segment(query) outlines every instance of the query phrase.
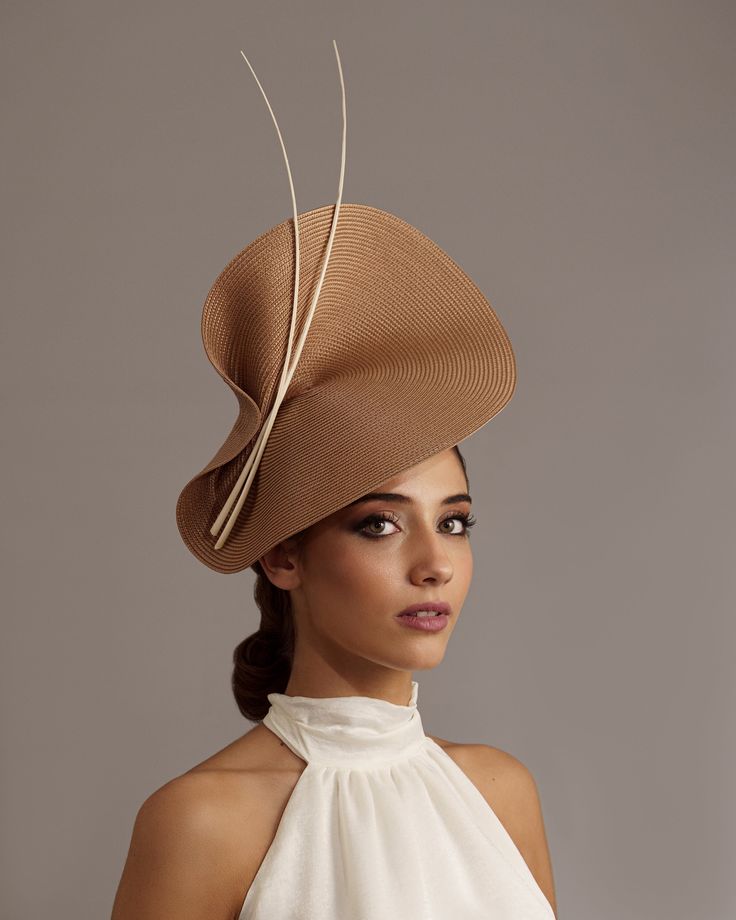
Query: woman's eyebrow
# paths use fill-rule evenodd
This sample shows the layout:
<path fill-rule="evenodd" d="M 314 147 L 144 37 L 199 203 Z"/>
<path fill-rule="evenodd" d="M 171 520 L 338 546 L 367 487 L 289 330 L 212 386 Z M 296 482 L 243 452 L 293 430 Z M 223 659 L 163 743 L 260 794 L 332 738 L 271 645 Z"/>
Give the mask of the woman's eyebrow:
<path fill-rule="evenodd" d="M 391 501 L 406 504 L 410 504 L 414 502 L 410 497 L 400 493 L 386 492 L 371 492 L 349 503 L 348 507 L 374 500 Z M 460 502 L 466 502 L 471 503 L 473 498 L 467 493 L 458 493 L 445 497 L 440 504 L 446 505 Z"/>

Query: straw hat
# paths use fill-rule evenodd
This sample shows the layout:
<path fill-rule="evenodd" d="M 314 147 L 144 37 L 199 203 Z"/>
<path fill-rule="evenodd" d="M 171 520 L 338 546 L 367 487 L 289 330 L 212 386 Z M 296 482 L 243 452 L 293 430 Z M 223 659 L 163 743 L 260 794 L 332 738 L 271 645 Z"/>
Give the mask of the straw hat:
<path fill-rule="evenodd" d="M 513 396 L 517 370 L 510 340 L 489 301 L 453 259 L 422 232 L 398 216 L 367 204 L 341 203 L 342 171 L 338 201 L 303 213 L 295 216 L 269 229 L 239 252 L 217 277 L 204 303 L 200 333 L 209 360 L 238 399 L 239 413 L 231 431 L 210 462 L 181 490 L 176 507 L 177 526 L 186 545 L 201 562 L 220 573 L 243 571 L 282 540 L 333 513 L 396 474 L 464 440 L 494 417 Z M 343 88 L 343 172 L 345 145 Z"/>

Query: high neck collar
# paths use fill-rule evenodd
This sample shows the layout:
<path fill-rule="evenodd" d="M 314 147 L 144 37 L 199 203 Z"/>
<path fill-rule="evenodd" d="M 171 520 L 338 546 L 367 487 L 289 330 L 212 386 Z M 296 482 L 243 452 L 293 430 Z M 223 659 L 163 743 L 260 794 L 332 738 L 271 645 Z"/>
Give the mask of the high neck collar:
<path fill-rule="evenodd" d="M 385 762 L 405 756 L 416 749 L 426 739 L 417 705 L 418 695 L 418 683 L 412 680 L 411 697 L 407 705 L 398 705 L 382 699 L 366 696 L 320 697 L 293 696 L 280 693 L 268 693 L 270 708 L 262 722 L 283 740 L 292 751 L 306 761 L 349 766 L 368 765 Z"/>

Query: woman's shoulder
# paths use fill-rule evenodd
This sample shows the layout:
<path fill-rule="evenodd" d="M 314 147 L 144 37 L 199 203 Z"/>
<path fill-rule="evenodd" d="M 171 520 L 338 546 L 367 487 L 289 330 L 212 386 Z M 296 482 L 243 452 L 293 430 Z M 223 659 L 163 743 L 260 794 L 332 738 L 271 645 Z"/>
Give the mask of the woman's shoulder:
<path fill-rule="evenodd" d="M 556 912 L 554 884 L 551 863 L 537 782 L 530 768 L 517 757 L 504 749 L 481 743 L 453 743 L 443 739 L 431 738 L 442 747 L 474 784 L 499 819 L 525 860 L 541 889 Z"/>
<path fill-rule="evenodd" d="M 170 913 L 177 902 L 171 898 L 213 898 L 211 916 L 236 917 L 245 894 L 274 835 L 281 813 L 300 774 L 299 759 L 288 750 L 286 757 L 267 729 L 257 726 L 227 746 L 153 791 L 144 801 L 136 814 L 129 852 L 116 899 L 116 911 L 111 920 L 137 915 L 154 916 L 159 903 Z"/>
<path fill-rule="evenodd" d="M 242 736 L 166 783 L 149 796 L 142 808 L 154 811 L 165 819 L 183 825 L 195 834 L 200 826 L 205 832 L 208 828 L 226 846 L 230 845 L 238 853 L 247 852 L 243 845 L 246 840 L 257 842 L 276 828 L 281 812 L 306 764 L 264 726 L 258 724 Z"/>
<path fill-rule="evenodd" d="M 524 779 L 528 780 L 533 777 L 529 768 L 519 759 L 508 751 L 483 743 L 455 742 L 429 735 L 429 737 L 434 741 L 456 760 L 462 760 L 464 764 L 485 771 L 490 771 L 494 777 Z"/>
<path fill-rule="evenodd" d="M 128 852 L 113 906 L 112 920 L 180 915 L 220 918 L 234 917 L 243 856 L 234 845 L 235 829 L 227 804 L 233 800 L 231 783 L 229 792 L 224 784 L 205 772 L 184 774 L 167 782 L 148 796 L 139 808 L 135 818 Z M 242 823 L 248 827 L 247 812 Z"/>
<path fill-rule="evenodd" d="M 456 743 L 444 739 L 428 736 L 444 750 L 463 771 L 478 789 L 504 825 L 518 846 L 528 832 L 530 812 L 539 806 L 536 782 L 531 770 L 519 759 L 508 751 L 483 743 Z"/>
<path fill-rule="evenodd" d="M 479 790 L 517 843 L 528 833 L 529 817 L 539 806 L 537 784 L 531 770 L 518 758 L 506 750 L 483 743 L 457 743 L 430 736 L 452 758 Z"/>

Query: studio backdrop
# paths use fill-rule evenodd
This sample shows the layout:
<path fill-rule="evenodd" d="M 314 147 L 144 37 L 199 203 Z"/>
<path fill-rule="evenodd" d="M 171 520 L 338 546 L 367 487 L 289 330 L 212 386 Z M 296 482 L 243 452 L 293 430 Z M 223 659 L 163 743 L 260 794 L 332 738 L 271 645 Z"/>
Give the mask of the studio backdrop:
<path fill-rule="evenodd" d="M 736 538 L 734 488 L 736 133 L 734 121 L 736 10 L 727 2 L 343 2 L 71 2 L 4 3 L 0 16 L 4 153 L 2 359 L 3 502 L 2 791 L 0 917 L 93 920 L 109 916 L 138 808 L 152 792 L 252 727 L 238 712 L 229 686 L 232 649 L 258 626 L 251 571 L 223 576 L 198 563 L 182 543 L 173 517 L 177 495 L 231 429 L 238 407 L 203 352 L 198 323 L 206 293 L 227 260 L 267 229 L 292 216 L 288 182 L 270 115 L 240 52 L 244 49 L 269 94 L 287 144 L 300 213 L 335 201 L 340 150 L 340 98 L 332 40 L 339 44 L 348 105 L 345 199 L 396 213 L 437 242 L 475 281 L 501 316 L 513 342 L 519 373 L 514 398 L 465 448 L 475 515 L 473 583 L 444 661 L 435 670 L 416 672 L 427 733 L 507 750 L 530 767 L 540 787 L 561 920 L 725 920 L 736 915 L 733 875 Z"/>

